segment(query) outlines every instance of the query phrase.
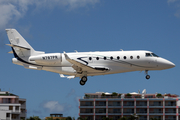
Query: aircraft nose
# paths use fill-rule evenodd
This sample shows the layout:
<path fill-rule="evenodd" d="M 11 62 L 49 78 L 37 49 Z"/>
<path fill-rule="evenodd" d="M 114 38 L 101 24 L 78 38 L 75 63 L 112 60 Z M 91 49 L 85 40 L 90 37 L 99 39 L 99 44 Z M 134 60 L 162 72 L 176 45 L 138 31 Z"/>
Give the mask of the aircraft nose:
<path fill-rule="evenodd" d="M 157 60 L 159 65 L 159 67 L 164 68 L 162 69 L 167 69 L 175 67 L 175 64 L 165 59 L 161 58 Z"/>

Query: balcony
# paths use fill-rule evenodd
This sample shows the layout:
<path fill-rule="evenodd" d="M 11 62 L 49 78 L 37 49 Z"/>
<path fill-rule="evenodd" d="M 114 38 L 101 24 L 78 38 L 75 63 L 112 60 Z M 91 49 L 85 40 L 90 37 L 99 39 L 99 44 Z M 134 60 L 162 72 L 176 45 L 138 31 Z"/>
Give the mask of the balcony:
<path fill-rule="evenodd" d="M 138 111 L 135 113 L 147 113 L 147 111 Z"/>
<path fill-rule="evenodd" d="M 134 104 L 130 103 L 132 104 L 123 104 L 123 106 L 134 106 Z"/>
<path fill-rule="evenodd" d="M 92 104 L 80 104 L 80 106 L 95 106 Z"/>
<path fill-rule="evenodd" d="M 138 104 L 135 106 L 147 106 L 147 102 L 145 105 L 145 103 L 143 104 Z"/>
<path fill-rule="evenodd" d="M 96 104 L 96 106 L 106 106 L 106 104 Z"/>
<path fill-rule="evenodd" d="M 164 113 L 161 111 L 151 111 L 148 113 Z"/>

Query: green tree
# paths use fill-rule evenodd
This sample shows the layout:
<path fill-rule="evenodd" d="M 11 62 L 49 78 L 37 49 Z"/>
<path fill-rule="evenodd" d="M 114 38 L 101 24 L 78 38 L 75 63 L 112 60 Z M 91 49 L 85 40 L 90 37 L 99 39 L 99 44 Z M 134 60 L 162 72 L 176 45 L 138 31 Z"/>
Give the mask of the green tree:
<path fill-rule="evenodd" d="M 65 118 L 67 119 L 65 120 L 71 120 L 73 119 L 69 116 Z"/>
<path fill-rule="evenodd" d="M 159 93 L 155 96 L 159 98 L 162 97 L 162 94 Z"/>
<path fill-rule="evenodd" d="M 113 91 L 112 96 L 118 96 L 118 93 L 114 92 Z"/>
<path fill-rule="evenodd" d="M 45 120 L 53 120 L 53 118 L 51 117 L 49 117 Z"/>
<path fill-rule="evenodd" d="M 27 119 L 28 120 L 42 120 L 38 117 L 40 116 L 34 116 Z"/>
<path fill-rule="evenodd" d="M 89 120 L 86 118 L 78 117 L 78 120 Z"/>
<path fill-rule="evenodd" d="M 127 98 L 131 98 L 132 95 L 129 93 L 127 93 L 126 96 Z"/>
<path fill-rule="evenodd" d="M 90 98 L 90 95 L 85 94 L 85 98 Z"/>

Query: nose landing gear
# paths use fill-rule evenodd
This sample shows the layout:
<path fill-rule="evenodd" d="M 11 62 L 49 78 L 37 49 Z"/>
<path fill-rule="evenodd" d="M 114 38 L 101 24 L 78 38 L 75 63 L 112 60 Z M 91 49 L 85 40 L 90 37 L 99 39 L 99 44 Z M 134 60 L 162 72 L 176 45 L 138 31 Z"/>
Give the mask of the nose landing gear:
<path fill-rule="evenodd" d="M 86 81 L 87 83 L 87 76 L 83 76 L 80 81 L 80 85 L 83 85 L 81 86 L 85 85 Z"/>
<path fill-rule="evenodd" d="M 150 79 L 150 75 L 148 75 L 148 70 L 145 70 L 146 78 L 147 80 Z"/>

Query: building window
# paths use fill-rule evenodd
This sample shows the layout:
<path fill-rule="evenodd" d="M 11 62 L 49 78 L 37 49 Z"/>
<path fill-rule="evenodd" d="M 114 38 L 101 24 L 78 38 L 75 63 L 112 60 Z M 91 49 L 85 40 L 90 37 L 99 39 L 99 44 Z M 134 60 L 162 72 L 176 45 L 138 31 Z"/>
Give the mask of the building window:
<path fill-rule="evenodd" d="M 11 103 L 11 98 L 3 98 L 3 103 Z"/>
<path fill-rule="evenodd" d="M 10 117 L 10 113 L 6 113 L 6 117 L 9 118 Z"/>
<path fill-rule="evenodd" d="M 13 110 L 13 106 L 9 106 L 9 110 Z"/>
<path fill-rule="evenodd" d="M 19 110 L 19 106 L 15 106 L 15 110 Z"/>

